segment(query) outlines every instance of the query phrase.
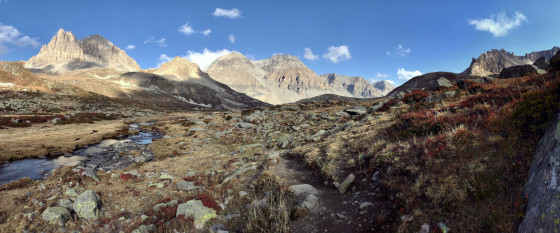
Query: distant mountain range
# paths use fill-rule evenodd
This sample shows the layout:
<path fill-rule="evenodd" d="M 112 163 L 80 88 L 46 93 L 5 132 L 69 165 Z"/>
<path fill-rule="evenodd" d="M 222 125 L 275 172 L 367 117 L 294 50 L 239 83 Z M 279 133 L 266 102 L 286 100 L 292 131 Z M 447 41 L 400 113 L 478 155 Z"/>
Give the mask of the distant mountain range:
<path fill-rule="evenodd" d="M 318 75 L 310 69 L 296 57 L 288 55 L 277 55 L 268 59 L 253 61 L 240 53 L 235 52 L 219 58 L 211 64 L 207 71 L 212 78 L 229 86 L 233 89 L 265 102 L 273 104 L 280 104 L 292 102 L 325 94 L 334 94 L 342 96 L 363 98 L 380 97 L 391 91 L 394 87 L 387 81 L 382 81 L 372 84 L 361 77 L 352 77 L 335 74 Z"/>
<path fill-rule="evenodd" d="M 498 74 L 505 68 L 517 65 L 521 65 L 530 64 L 534 63 L 537 59 L 544 56 L 547 61 L 559 51 L 560 51 L 560 48 L 555 46 L 552 49 L 535 52 L 528 53 L 523 56 L 516 56 L 514 53 L 508 52 L 504 49 L 500 50 L 494 49 L 490 51 L 484 53 L 477 58 L 473 58 L 471 63 L 469 67 L 462 73 L 464 74 L 474 76 L 485 76 L 493 74 Z"/>
<path fill-rule="evenodd" d="M 155 69 L 141 70 L 138 64 L 122 50 L 100 35 L 95 35 L 79 40 L 69 31 L 60 29 L 50 42 L 42 47 L 39 53 L 25 62 L 3 64 L 4 69 L 15 69 L 16 74 L 4 75 L 0 88 L 10 88 L 15 85 L 24 86 L 28 83 L 41 86 L 48 78 L 50 86 L 54 82 L 114 98 L 134 98 L 179 109 L 238 109 L 294 102 L 319 96 L 323 98 L 334 95 L 355 98 L 368 98 L 385 96 L 396 88 L 390 82 L 382 81 L 371 83 L 359 76 L 346 76 L 333 73 L 318 75 L 296 57 L 288 55 L 278 55 L 262 60 L 251 60 L 237 51 L 221 57 L 212 63 L 206 72 L 201 71 L 199 67 L 185 58 L 177 57 Z M 529 53 L 522 56 L 517 56 L 504 50 L 491 50 L 473 59 L 471 64 L 460 76 L 484 76 L 498 73 L 503 69 L 515 65 L 530 64 L 541 57 L 549 59 L 560 50 L 557 46 L 549 50 Z M 438 73 L 422 77 L 439 76 Z M 414 85 L 407 83 L 404 87 Z"/>

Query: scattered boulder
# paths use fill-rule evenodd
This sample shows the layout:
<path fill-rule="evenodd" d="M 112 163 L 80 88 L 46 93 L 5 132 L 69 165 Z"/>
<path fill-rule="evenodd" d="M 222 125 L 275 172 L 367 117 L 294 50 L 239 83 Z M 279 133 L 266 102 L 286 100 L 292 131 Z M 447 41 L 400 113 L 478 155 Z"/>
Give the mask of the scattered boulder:
<path fill-rule="evenodd" d="M 239 122 L 235 125 L 239 128 L 244 129 L 249 129 L 257 127 L 257 125 L 249 123 L 243 122 Z"/>
<path fill-rule="evenodd" d="M 306 196 L 304 200 L 299 203 L 298 206 L 300 208 L 305 208 L 303 209 L 311 210 L 316 207 L 319 199 L 316 195 L 312 194 L 310 194 Z"/>
<path fill-rule="evenodd" d="M 217 217 L 216 211 L 214 209 L 206 207 L 203 205 L 202 201 L 198 200 L 191 200 L 181 204 L 177 207 L 176 216 L 182 215 L 186 218 L 189 217 L 193 218 L 195 227 L 197 229 L 202 229 L 207 221 L 216 217 Z"/>
<path fill-rule="evenodd" d="M 197 190 L 201 188 L 200 186 L 196 186 L 194 181 L 187 181 L 181 180 L 177 182 L 177 186 L 179 190 L 188 191 L 193 191 Z"/>
<path fill-rule="evenodd" d="M 153 206 L 153 208 L 152 208 L 155 213 L 159 212 L 162 209 L 166 208 L 170 206 L 174 206 L 178 204 L 178 200 L 172 200 L 166 203 L 159 203 Z"/>
<path fill-rule="evenodd" d="M 367 110 L 365 107 L 361 106 L 355 106 L 351 108 L 344 109 L 344 113 L 345 112 L 353 116 L 358 115 L 366 114 Z"/>
<path fill-rule="evenodd" d="M 66 208 L 69 212 L 73 211 L 73 204 L 71 200 L 67 199 L 60 199 L 58 202 L 58 206 Z"/>
<path fill-rule="evenodd" d="M 311 194 L 316 195 L 320 192 L 317 189 L 311 185 L 307 184 L 301 184 L 297 185 L 293 185 L 288 188 L 293 192 L 296 197 L 300 199 L 304 199 L 306 197 Z"/>
<path fill-rule="evenodd" d="M 428 223 L 424 223 L 421 227 L 419 231 L 417 232 L 420 233 L 429 233 L 430 231 L 430 225 Z"/>
<path fill-rule="evenodd" d="M 349 187 L 351 186 L 355 179 L 355 175 L 351 174 L 349 175 L 348 175 L 346 179 L 341 183 L 339 189 L 339 193 L 342 194 L 346 193 Z"/>
<path fill-rule="evenodd" d="M 42 219 L 52 224 L 57 224 L 62 226 L 71 218 L 71 214 L 70 213 L 66 208 L 62 207 L 48 207 L 42 214 Z"/>
<path fill-rule="evenodd" d="M 503 69 L 500 73 L 498 77 L 502 79 L 513 78 L 535 74 L 544 74 L 547 72 L 541 69 L 540 70 L 537 66 L 531 65 L 521 65 L 517 66 L 514 66 Z"/>
<path fill-rule="evenodd" d="M 72 197 L 76 197 L 80 194 L 78 193 L 77 193 L 75 189 L 71 188 L 69 189 L 67 189 L 64 194 L 65 196 Z"/>
<path fill-rule="evenodd" d="M 88 177 L 98 182 L 100 182 L 99 178 L 97 176 L 93 170 L 93 169 L 81 167 L 77 167 L 73 169 L 72 170 L 72 171 L 79 175 L 84 177 Z"/>
<path fill-rule="evenodd" d="M 449 88 L 453 86 L 453 84 L 447 79 L 443 77 L 441 77 L 435 82 L 437 82 L 438 88 L 439 89 L 445 88 Z"/>
<path fill-rule="evenodd" d="M 77 198 L 72 207 L 79 217 L 88 220 L 97 220 L 99 217 L 99 209 L 100 205 L 99 200 L 99 196 L 94 192 L 90 190 L 87 190 L 80 194 Z"/>

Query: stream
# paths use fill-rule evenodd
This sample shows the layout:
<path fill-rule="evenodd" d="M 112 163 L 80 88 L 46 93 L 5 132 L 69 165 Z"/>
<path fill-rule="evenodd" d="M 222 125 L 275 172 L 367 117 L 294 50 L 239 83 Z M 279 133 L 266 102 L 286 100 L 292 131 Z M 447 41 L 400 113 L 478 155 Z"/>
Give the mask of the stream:
<path fill-rule="evenodd" d="M 58 157 L 40 158 L 31 158 L 7 162 L 0 164 L 0 185 L 2 185 L 26 177 L 28 177 L 34 180 L 40 179 L 53 170 L 62 166 L 81 166 L 90 168 L 94 170 L 108 171 L 113 170 L 122 169 L 133 163 L 141 163 L 151 161 L 155 156 L 149 148 L 149 144 L 155 139 L 161 138 L 161 134 L 152 131 L 146 132 L 140 130 L 140 125 L 136 124 L 129 124 L 129 130 L 141 131 L 138 134 L 127 136 L 121 139 L 108 139 L 104 140 L 99 143 L 75 150 L 73 153 Z M 149 125 L 151 123 L 141 123 Z"/>

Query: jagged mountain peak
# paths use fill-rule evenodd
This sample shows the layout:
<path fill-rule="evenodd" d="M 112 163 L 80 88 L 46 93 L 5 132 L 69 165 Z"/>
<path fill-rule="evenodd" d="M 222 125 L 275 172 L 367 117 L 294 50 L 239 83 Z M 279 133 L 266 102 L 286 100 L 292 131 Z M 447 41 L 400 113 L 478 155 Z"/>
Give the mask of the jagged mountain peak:
<path fill-rule="evenodd" d="M 89 36 L 81 40 L 77 40 L 74 34 L 61 28 L 57 32 L 47 45 L 43 45 L 39 53 L 31 58 L 26 62 L 25 67 L 35 72 L 58 73 L 64 73 L 75 70 L 93 68 L 113 68 L 120 71 L 134 71 L 141 70 L 136 61 L 130 57 L 125 52 L 103 37 L 99 35 L 95 35 Z"/>
<path fill-rule="evenodd" d="M 475 76 L 485 76 L 499 73 L 505 68 L 513 66 L 520 65 L 531 64 L 541 57 L 545 57 L 546 60 L 549 60 L 554 54 L 560 50 L 560 48 L 556 47 L 551 48 L 553 49 L 529 53 L 526 53 L 525 56 L 516 56 L 513 52 L 509 52 L 504 49 L 499 50 L 497 49 L 493 49 L 482 54 L 477 58 L 473 58 L 470 65 L 463 73 L 464 74 Z"/>

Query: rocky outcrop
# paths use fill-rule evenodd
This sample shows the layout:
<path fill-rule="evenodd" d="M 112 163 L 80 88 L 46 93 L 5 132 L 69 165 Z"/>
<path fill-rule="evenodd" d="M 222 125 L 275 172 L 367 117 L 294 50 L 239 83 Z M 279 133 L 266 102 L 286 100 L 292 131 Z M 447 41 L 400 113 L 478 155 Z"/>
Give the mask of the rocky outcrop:
<path fill-rule="evenodd" d="M 498 77 L 503 79 L 508 78 L 513 78 L 535 74 L 542 74 L 546 73 L 546 71 L 539 69 L 537 66 L 533 65 L 520 65 L 518 66 L 514 66 L 503 69 L 500 73 Z"/>
<path fill-rule="evenodd" d="M 557 210 L 560 205 L 560 170 L 560 114 L 557 114 L 554 120 L 545 133 L 538 145 L 531 167 L 528 180 L 525 186 L 525 193 L 528 198 L 525 217 L 520 226 L 518 232 L 522 233 L 543 232 L 555 232 L 558 228 L 558 219 L 560 219 L 560 212 Z"/>
<path fill-rule="evenodd" d="M 541 57 L 545 57 L 546 60 L 548 60 L 557 53 L 560 49 L 559 47 L 553 47 L 552 49 L 529 53 L 524 56 L 516 56 L 514 53 L 508 52 L 504 49 L 500 50 L 494 49 L 490 51 L 484 53 L 477 58 L 473 58 L 471 63 L 469 67 L 462 73 L 467 75 L 476 76 L 486 76 L 499 73 L 505 68 L 518 65 L 522 65 L 531 64 Z"/>
<path fill-rule="evenodd" d="M 371 98 L 384 96 L 390 92 L 395 87 L 387 81 L 380 81 L 373 83 L 368 82 L 367 80 L 360 76 L 346 76 L 333 73 L 328 74 L 320 75 L 327 80 L 331 88 L 337 92 L 341 93 L 348 92 L 348 96 L 360 98 Z"/>
<path fill-rule="evenodd" d="M 60 29 L 57 34 L 53 37 L 49 43 L 43 46 L 37 55 L 32 57 L 25 63 L 25 67 L 37 72 L 58 73 L 63 73 L 75 70 L 93 68 L 113 68 L 120 71 L 138 71 L 140 68 L 136 61 L 130 57 L 122 50 L 106 39 L 99 35 L 95 35 L 87 37 L 81 40 L 77 40 L 75 36 L 71 32 Z"/>
<path fill-rule="evenodd" d="M 296 57 L 288 55 L 277 55 L 268 59 L 253 61 L 239 53 L 235 52 L 219 58 L 211 65 L 207 71 L 210 76 L 217 81 L 225 84 L 229 86 L 233 89 L 265 102 L 273 104 L 280 104 L 293 102 L 304 99 L 326 94 L 334 94 L 342 96 L 364 98 L 379 97 L 384 95 L 394 88 L 389 83 L 381 82 L 371 84 L 361 77 L 351 77 L 334 74 L 327 74 L 320 77 Z"/>
<path fill-rule="evenodd" d="M 198 200 L 191 200 L 181 204 L 177 207 L 176 216 L 183 216 L 186 218 L 192 218 L 194 222 L 195 229 L 203 229 L 206 222 L 216 217 L 217 217 L 216 211 L 203 205 L 202 201 Z"/>

